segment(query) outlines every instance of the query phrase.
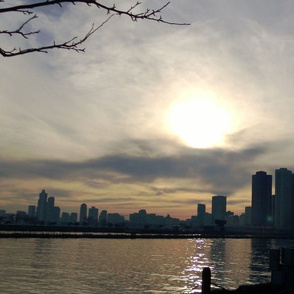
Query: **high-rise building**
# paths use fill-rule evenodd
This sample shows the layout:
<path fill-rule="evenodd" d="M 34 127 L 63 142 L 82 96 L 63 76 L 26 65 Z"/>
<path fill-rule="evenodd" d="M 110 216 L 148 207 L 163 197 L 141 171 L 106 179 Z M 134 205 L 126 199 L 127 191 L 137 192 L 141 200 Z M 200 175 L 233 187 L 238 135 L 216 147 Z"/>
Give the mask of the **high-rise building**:
<path fill-rule="evenodd" d="M 226 196 L 221 196 L 217 195 L 219 196 L 213 196 L 212 199 L 212 214 L 214 218 L 215 221 L 219 221 L 220 220 L 224 221 L 226 218 Z"/>
<path fill-rule="evenodd" d="M 245 207 L 245 212 L 244 217 L 245 217 L 244 221 L 244 225 L 246 226 L 250 226 L 252 221 L 252 207 Z"/>
<path fill-rule="evenodd" d="M 46 221 L 47 219 L 47 193 L 43 189 L 39 195 L 38 205 L 37 210 L 37 219 L 40 221 Z"/>
<path fill-rule="evenodd" d="M 263 171 L 259 171 L 254 175 L 252 175 L 252 217 L 251 222 L 253 226 L 269 226 L 273 224 L 272 209 L 272 176 Z"/>
<path fill-rule="evenodd" d="M 70 216 L 68 212 L 63 212 L 61 218 L 61 222 L 64 224 L 68 224 L 70 221 Z"/>
<path fill-rule="evenodd" d="M 47 221 L 50 222 L 54 222 L 54 210 L 55 198 L 53 197 L 49 197 L 47 203 Z"/>
<path fill-rule="evenodd" d="M 35 218 L 36 214 L 36 206 L 34 205 L 29 205 L 28 208 L 28 217 L 31 218 Z"/>
<path fill-rule="evenodd" d="M 51 218 L 52 222 L 57 223 L 60 221 L 60 207 L 55 206 L 54 205 L 52 214 Z"/>
<path fill-rule="evenodd" d="M 80 210 L 80 223 L 83 223 L 87 222 L 87 206 L 84 202 L 82 205 L 81 203 Z"/>
<path fill-rule="evenodd" d="M 102 210 L 99 216 L 99 225 L 103 227 L 105 226 L 107 218 L 107 212 L 106 210 Z"/>
<path fill-rule="evenodd" d="M 138 223 L 139 221 L 139 226 L 144 227 L 146 224 L 147 213 L 145 209 L 141 209 L 139 212 L 138 218 L 139 216 Z"/>
<path fill-rule="evenodd" d="M 275 169 L 275 216 L 274 223 L 277 228 L 289 228 L 294 226 L 294 215 L 293 217 L 294 211 L 294 176 L 292 172 L 286 168 Z"/>
<path fill-rule="evenodd" d="M 73 212 L 70 214 L 70 221 L 73 225 L 74 224 L 77 222 L 77 213 Z"/>
<path fill-rule="evenodd" d="M 89 209 L 88 217 L 89 221 L 93 222 L 97 222 L 98 220 L 98 209 L 93 206 L 90 208 Z"/>
<path fill-rule="evenodd" d="M 203 226 L 204 224 L 206 209 L 206 208 L 205 204 L 200 204 L 200 202 L 197 206 L 197 222 L 198 226 Z"/>

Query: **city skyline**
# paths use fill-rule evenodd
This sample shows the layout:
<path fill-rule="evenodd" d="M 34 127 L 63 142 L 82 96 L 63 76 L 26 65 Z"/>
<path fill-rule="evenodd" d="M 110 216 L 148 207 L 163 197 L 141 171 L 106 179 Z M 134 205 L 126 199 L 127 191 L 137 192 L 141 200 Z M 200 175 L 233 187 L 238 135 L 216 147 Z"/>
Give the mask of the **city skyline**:
<path fill-rule="evenodd" d="M 265 228 L 265 227 L 285 230 L 294 229 L 294 173 L 290 170 L 286 168 L 279 168 L 275 170 L 275 179 L 273 188 L 272 176 L 263 171 L 258 171 L 252 175 L 252 185 L 251 206 L 246 206 L 241 214 L 236 214 L 227 207 L 227 196 L 221 195 L 215 195 L 211 197 L 211 208 L 210 213 L 206 208 L 206 204 L 197 202 L 197 214 L 193 214 L 187 218 L 182 219 L 174 217 L 167 213 L 166 216 L 151 212 L 147 212 L 145 208 L 139 209 L 139 212 L 132 212 L 126 215 L 116 212 L 109 213 L 107 210 L 87 205 L 85 202 L 80 205 L 79 213 L 75 212 L 70 213 L 62 210 L 59 206 L 55 206 L 55 197 L 49 196 L 44 189 L 39 194 L 37 205 L 29 205 L 27 211 L 19 211 L 11 214 L 0 208 L 0 213 L 2 223 L 17 223 L 18 220 L 28 224 L 59 225 L 74 225 L 96 227 L 103 227 L 116 225 L 122 227 L 128 223 L 135 227 L 148 228 L 171 227 L 180 225 L 192 228 L 201 228 L 214 226 L 223 230 L 224 226 L 233 227 L 245 227 Z M 275 193 L 272 193 L 274 187 Z"/>
<path fill-rule="evenodd" d="M 246 208 L 253 207 L 252 215 L 253 214 L 252 224 L 262 226 L 272 225 L 272 218 L 274 217 L 274 213 L 272 210 L 272 201 L 276 201 L 274 199 L 266 200 L 269 196 L 271 198 L 276 196 L 274 192 L 278 185 L 277 182 L 278 175 L 283 171 L 290 174 L 289 176 L 293 178 L 293 184 L 294 182 L 294 175 L 291 170 L 284 167 L 274 170 L 274 176 L 264 171 L 257 171 L 255 174 L 251 175 L 251 191 L 249 205 L 243 206 L 240 210 L 236 212 L 231 209 L 233 207 L 228 200 L 228 196 L 219 196 L 221 195 L 210 196 L 211 198 L 204 201 L 199 201 L 195 199 L 192 209 L 193 214 L 182 217 L 174 216 L 177 218 L 184 220 L 196 215 L 200 205 L 204 205 L 204 210 L 210 211 L 213 215 L 213 210 L 217 209 L 217 214 L 220 213 L 216 207 L 222 206 L 221 213 L 224 216 L 224 212 L 231 211 L 236 215 L 240 216 L 246 212 Z M 37 208 L 40 204 L 40 200 L 43 207 L 47 200 L 51 208 L 54 209 L 55 199 L 56 195 L 48 197 L 49 193 L 45 193 L 45 189 L 42 189 L 37 202 L 37 205 L 32 204 L 27 204 L 23 206 L 14 206 L 22 209 L 16 209 L 13 211 L 6 211 L 5 206 L 0 206 L 0 210 L 4 210 L 8 213 L 14 213 L 17 211 L 23 211 L 27 212 L 30 210 L 30 206 L 35 206 Z M 70 214 L 71 213 L 81 213 L 79 205 L 86 205 L 86 214 L 88 214 L 87 209 L 88 205 L 84 202 L 76 206 L 66 206 L 62 209 L 58 205 L 59 213 L 65 212 Z M 119 209 L 115 211 L 113 209 L 111 212 L 119 213 L 124 216 L 130 215 L 137 210 L 145 209 L 144 207 L 140 207 L 134 210 L 128 209 L 122 211 Z M 36 210 L 38 217 L 41 221 L 45 212 Z M 288 201 L 285 203 L 289 203 L 291 196 L 291 188 L 288 187 L 287 197 Z M 157 213 L 160 215 L 170 215 L 172 214 L 168 211 L 161 213 Z M 91 207 L 96 208 L 95 201 L 88 206 Z M 98 207 L 100 211 L 108 210 L 106 206 L 102 208 Z M 275 181 L 275 185 L 273 185 L 273 178 Z M 218 219 L 225 219 L 222 216 Z M 216 205 L 212 204 L 215 200 Z M 152 211 L 152 213 L 156 213 L 156 211 Z"/>
<path fill-rule="evenodd" d="M 251 178 L 251 201 L 250 206 L 245 206 L 240 213 L 232 211 L 227 205 L 228 196 L 220 195 L 211 196 L 210 204 L 200 202 L 195 199 L 196 203 L 194 213 L 184 218 L 177 218 L 181 220 L 186 220 L 194 216 L 198 217 L 200 212 L 201 224 L 204 220 L 204 215 L 210 212 L 216 220 L 221 221 L 226 220 L 229 215 L 234 216 L 246 216 L 247 219 L 250 213 L 250 224 L 254 226 L 273 226 L 282 228 L 287 227 L 294 226 L 294 219 L 291 215 L 294 210 L 294 173 L 286 168 L 275 169 L 275 183 L 273 187 L 273 176 L 264 171 L 257 171 Z M 75 208 L 69 212 L 55 206 L 55 197 L 50 196 L 42 189 L 36 206 L 31 204 L 29 205 L 26 213 L 30 216 L 35 215 L 39 221 L 49 221 L 47 214 L 54 215 L 54 219 L 59 219 L 61 213 L 72 214 L 76 214 L 80 221 L 88 219 L 87 215 L 96 214 L 99 219 L 99 211 L 107 212 L 106 208 L 101 208 L 90 205 L 88 211 L 88 204 L 83 202 L 80 206 Z M 125 217 L 134 213 L 134 211 L 128 211 L 128 213 L 122 213 L 119 211 L 114 211 Z M 171 215 L 167 211 L 164 215 Z M 137 210 L 146 210 L 142 207 Z M 206 209 L 208 206 L 208 212 Z"/>
<path fill-rule="evenodd" d="M 273 175 L 276 167 L 284 167 L 294 171 L 293 127 L 294 87 L 293 82 L 294 2 L 289 0 L 283 2 L 214 0 L 194 1 L 171 1 L 162 14 L 164 19 L 191 25 L 187 26 L 172 26 L 140 21 L 135 22 L 123 17 L 113 18 L 85 43 L 86 53 L 60 51 L 1 59 L 2 73 L 0 95 L 0 207 L 9 211 L 22 210 L 35 200 L 37 190 L 45 189 L 58 200 L 60 206 L 69 212 L 82 203 L 125 214 L 144 208 L 148 211 L 163 215 L 170 214 L 181 219 L 187 218 L 195 213 L 197 203 L 203 203 L 210 210 L 211 195 L 226 195 L 228 207 L 237 214 L 242 213 L 245 206 L 251 206 L 251 177 L 255 171 L 264 170 Z M 108 18 L 98 10 L 78 9 L 79 5 L 66 5 L 62 8 L 52 5 L 45 16 L 43 10 L 40 27 L 47 42 L 85 34 L 90 30 L 89 24 Z M 15 29 L 15 19 L 3 16 L 0 21 L 0 27 Z M 1 35 L 1 48 L 14 48 L 10 36 Z M 161 7 L 164 2 L 143 1 L 141 9 Z M 31 36 L 30 40 L 21 40 L 31 47 L 44 41 L 38 36 Z M 127 0 L 117 4 L 131 7 L 134 3 Z"/>

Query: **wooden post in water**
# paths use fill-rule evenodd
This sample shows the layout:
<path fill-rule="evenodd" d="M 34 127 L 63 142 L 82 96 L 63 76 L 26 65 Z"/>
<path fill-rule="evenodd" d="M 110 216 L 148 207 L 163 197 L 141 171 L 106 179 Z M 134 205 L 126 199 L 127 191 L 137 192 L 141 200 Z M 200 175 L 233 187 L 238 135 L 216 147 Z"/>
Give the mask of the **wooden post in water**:
<path fill-rule="evenodd" d="M 202 294 L 210 294 L 211 280 L 211 272 L 209 267 L 205 267 L 204 269 L 203 267 L 202 276 Z"/>

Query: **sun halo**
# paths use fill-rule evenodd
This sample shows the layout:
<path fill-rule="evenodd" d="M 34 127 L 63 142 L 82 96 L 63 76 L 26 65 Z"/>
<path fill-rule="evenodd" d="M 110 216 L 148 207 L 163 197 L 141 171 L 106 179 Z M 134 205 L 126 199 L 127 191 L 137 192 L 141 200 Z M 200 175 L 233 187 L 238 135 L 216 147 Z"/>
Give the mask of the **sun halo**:
<path fill-rule="evenodd" d="M 170 131 L 178 137 L 187 145 L 194 148 L 209 148 L 225 145 L 225 136 L 232 131 L 230 113 L 223 107 L 216 102 L 216 100 L 209 97 L 193 97 L 191 98 L 181 100 L 172 105 L 169 110 L 167 119 Z"/>

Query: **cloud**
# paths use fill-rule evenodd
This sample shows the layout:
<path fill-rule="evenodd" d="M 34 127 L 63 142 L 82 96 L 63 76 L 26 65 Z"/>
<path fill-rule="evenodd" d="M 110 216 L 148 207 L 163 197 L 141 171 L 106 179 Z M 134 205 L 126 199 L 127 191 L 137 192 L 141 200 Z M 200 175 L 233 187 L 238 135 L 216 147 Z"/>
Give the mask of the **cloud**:
<path fill-rule="evenodd" d="M 157 179 L 188 179 L 200 182 L 210 187 L 203 189 L 198 187 L 196 190 L 186 187 L 171 188 L 167 187 L 161 189 L 157 188 L 153 188 L 155 194 L 159 195 L 180 192 L 211 192 L 229 194 L 241 187 L 248 184 L 248 174 L 251 168 L 251 164 L 257 157 L 266 152 L 263 148 L 250 149 L 239 151 L 232 151 L 217 149 L 205 150 L 184 148 L 181 153 L 170 155 L 160 155 L 151 157 L 142 155 L 134 156 L 123 154 L 115 154 L 89 160 L 81 161 L 41 160 L 8 160 L 2 159 L 0 162 L 0 174 L 1 178 L 10 178 L 25 179 L 44 178 L 61 181 L 81 181 L 92 187 L 103 188 L 114 183 L 123 183 L 127 184 L 138 183 L 153 183 Z"/>

